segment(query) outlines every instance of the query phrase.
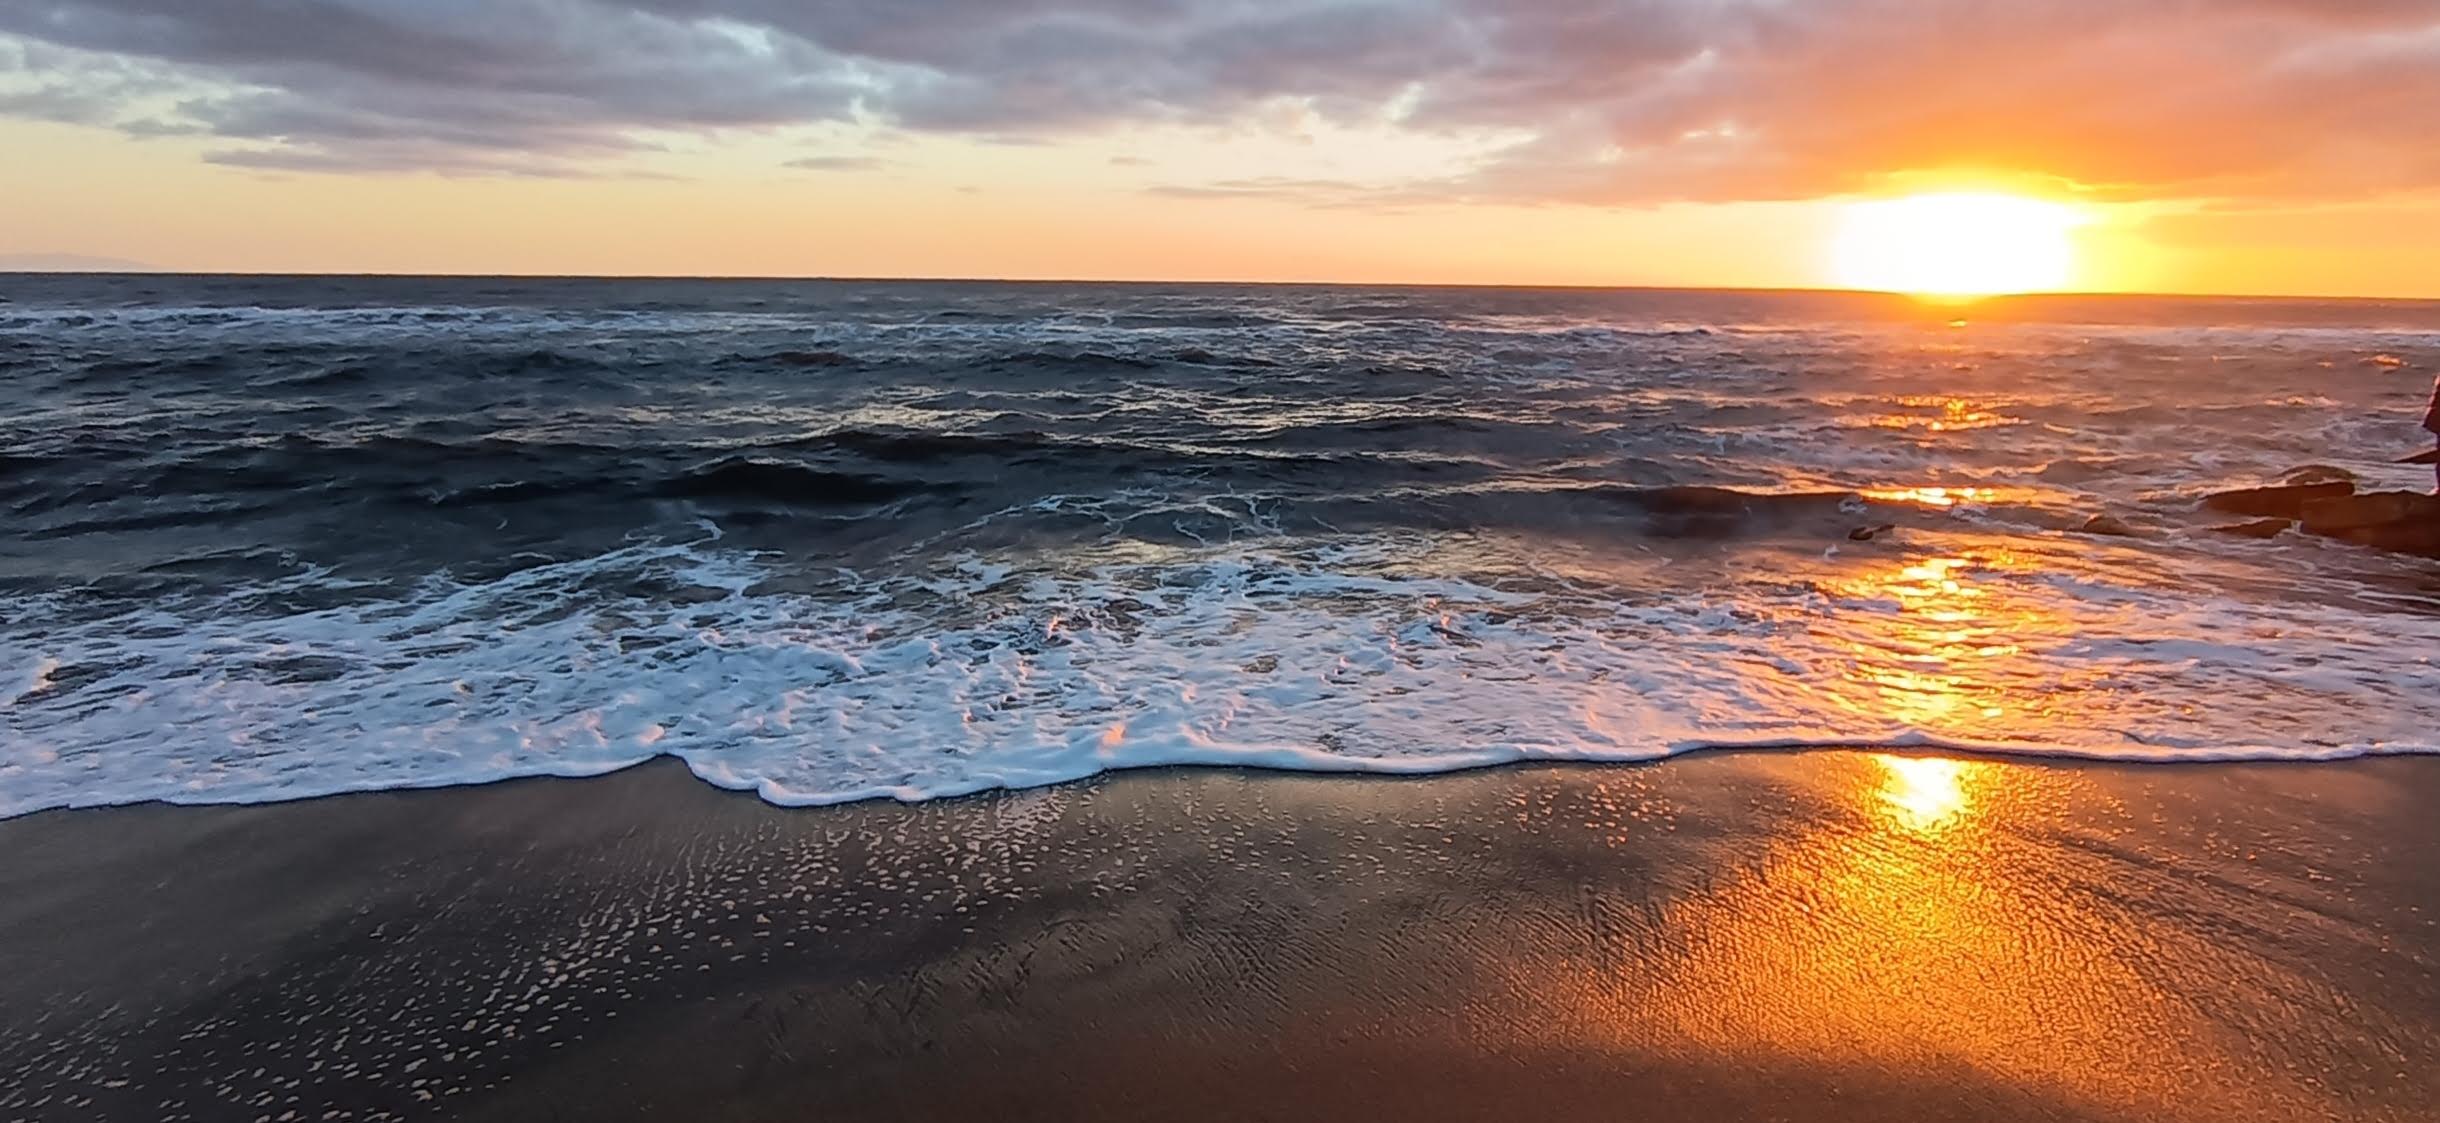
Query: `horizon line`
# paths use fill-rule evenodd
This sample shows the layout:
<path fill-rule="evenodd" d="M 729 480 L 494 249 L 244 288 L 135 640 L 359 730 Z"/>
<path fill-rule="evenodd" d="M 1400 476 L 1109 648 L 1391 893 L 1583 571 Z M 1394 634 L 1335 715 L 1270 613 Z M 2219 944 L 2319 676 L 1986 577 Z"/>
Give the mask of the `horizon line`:
<path fill-rule="evenodd" d="M 1908 299 L 1931 305 L 2033 299 L 2133 299 L 2295 301 L 2440 304 L 2440 296 L 2385 296 L 2312 293 L 2097 290 L 2054 290 L 1962 295 L 1923 294 L 1889 290 L 1819 286 L 1767 286 L 1568 283 L 1197 279 L 879 275 L 349 271 L 341 270 L 196 270 L 161 268 L 115 269 L 29 269 L 0 266 L 0 277 L 341 279 L 701 282 L 774 282 L 876 284 L 968 284 L 1417 289 L 1863 296 Z"/>

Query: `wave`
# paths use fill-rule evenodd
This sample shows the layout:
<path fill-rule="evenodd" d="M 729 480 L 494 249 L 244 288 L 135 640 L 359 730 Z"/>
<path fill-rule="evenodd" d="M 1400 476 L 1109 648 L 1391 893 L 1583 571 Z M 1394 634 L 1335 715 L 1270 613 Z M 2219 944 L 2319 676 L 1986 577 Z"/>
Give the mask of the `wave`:
<path fill-rule="evenodd" d="M 782 366 L 804 368 L 839 368 L 861 366 L 862 361 L 850 355 L 830 350 L 783 350 L 753 357 L 752 361 L 769 363 Z"/>
<path fill-rule="evenodd" d="M 927 491 L 955 490 L 952 486 L 897 480 L 846 472 L 830 471 L 789 463 L 746 457 L 732 457 L 688 472 L 659 486 L 658 494 L 693 499 L 743 500 L 789 506 L 841 506 L 885 503 Z"/>
<path fill-rule="evenodd" d="M 1036 349 L 1005 353 L 986 360 L 984 365 L 1039 367 L 1078 372 L 1101 371 L 1148 371 L 1160 369 L 1164 364 L 1162 359 L 1094 350 L 1060 350 Z"/>
<path fill-rule="evenodd" d="M 0 453 L 0 479 L 39 475 L 57 468 L 61 463 L 60 459 L 52 456 Z"/>
<path fill-rule="evenodd" d="M 965 432 L 853 426 L 780 441 L 622 446 L 581 440 L 381 436 L 359 439 L 294 436 L 168 452 L 199 437 L 139 443 L 120 433 L 67 434 L 38 450 L 0 456 L 0 477 L 20 514 L 44 514 L 98 503 L 293 492 L 301 503 L 349 497 L 423 505 L 494 505 L 587 495 L 640 495 L 801 503 L 867 502 L 932 491 L 998 489 L 1013 503 L 1046 486 L 1071 491 L 1094 480 L 1135 481 L 1153 474 L 1227 473 L 1239 481 L 1330 483 L 1330 472 L 1346 473 L 1330 493 L 1396 481 L 1481 477 L 1496 470 L 1474 458 L 1359 448 L 1296 448 L 1294 433 L 1271 433 L 1246 446 L 1065 436 L 1034 430 Z M 1304 435 L 1307 442 L 1336 439 L 1326 425 Z M 1040 469 L 1031 476 L 1011 476 L 1017 468 Z"/>
<path fill-rule="evenodd" d="M 225 352 L 196 355 L 139 358 L 110 358 L 87 362 L 72 369 L 64 380 L 70 385 L 88 387 L 99 385 L 113 386 L 154 381 L 174 382 L 185 380 L 213 378 L 244 369 L 243 357 Z"/>
<path fill-rule="evenodd" d="M 1674 536 L 1715 536 L 1782 528 L 1809 522 L 1851 522 L 1876 506 L 1859 494 L 1843 491 L 1807 492 L 1760 492 L 1701 485 L 1653 487 L 1595 486 L 1581 490 L 1580 495 L 1633 509 L 1649 520 L 1649 530 Z"/>
<path fill-rule="evenodd" d="M 1003 433 L 963 433 L 900 429 L 860 429 L 848 428 L 786 442 L 776 447 L 802 452 L 841 452 L 883 463 L 922 464 L 977 458 L 1003 462 L 1014 462 L 1103 446 L 1092 443 L 1060 438 L 1038 431 Z"/>
<path fill-rule="evenodd" d="M 596 774 L 668 754 L 708 781 L 784 804 L 934 798 L 1068 781 L 1113 769 L 1187 764 L 1418 774 L 1521 761 L 1645 761 L 1712 747 L 1919 746 L 2128 761 L 2295 760 L 2440 751 L 2440 668 L 2398 662 L 2399 645 L 2440 643 L 2440 619 L 2379 617 L 2334 605 L 2203 606 L 2181 590 L 2150 590 L 2099 568 L 2066 582 L 2053 572 L 1918 561 L 1956 606 L 1929 626 L 1867 568 L 1801 554 L 1750 581 L 1627 597 L 1565 580 L 1422 575 L 1419 542 L 1366 536 L 1274 552 L 1227 546 L 1081 570 L 1026 569 L 985 557 L 945 558 L 901 577 L 799 574 L 774 586 L 771 560 L 711 543 L 643 545 L 470 582 L 438 573 L 402 592 L 351 589 L 321 574 L 111 611 L 67 595 L 28 599 L 0 630 L 0 665 L 42 669 L 0 694 L 0 814 L 129 801 L 258 802 L 348 791 Z M 2070 702 L 2074 720 L 2044 714 L 2051 699 Z M 2327 692 L 2346 691 L 2360 703 L 2332 709 Z"/>
<path fill-rule="evenodd" d="M 349 389 L 364 387 L 376 382 L 377 374 L 368 364 L 352 363 L 313 370 L 287 377 L 268 380 L 258 385 L 285 391 Z"/>

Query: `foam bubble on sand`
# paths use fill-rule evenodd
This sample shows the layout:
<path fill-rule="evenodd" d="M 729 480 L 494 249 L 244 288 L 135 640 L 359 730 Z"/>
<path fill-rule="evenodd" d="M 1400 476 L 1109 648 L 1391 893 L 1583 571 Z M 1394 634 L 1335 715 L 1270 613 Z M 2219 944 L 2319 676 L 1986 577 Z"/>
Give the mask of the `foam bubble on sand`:
<path fill-rule="evenodd" d="M 970 557 L 906 578 L 776 576 L 765 560 L 717 544 L 640 546 L 471 584 L 436 576 L 411 592 L 272 611 L 330 583 L 313 573 L 210 601 L 158 603 L 100 618 L 68 601 L 22 608 L 0 636 L 8 665 L 37 668 L 0 715 L 0 814 L 128 801 L 251 802 L 363 790 L 605 773 L 666 753 L 708 781 L 784 804 L 931 798 L 1068 781 L 1112 769 L 1182 764 L 1418 774 L 1521 761 L 1645 761 L 1704 747 L 1840 745 L 1940 747 L 2127 760 L 2309 759 L 2440 750 L 2440 668 L 2395 655 L 2440 643 L 2440 621 L 2329 604 L 2228 602 L 1965 551 L 1841 560 L 1715 590 L 1634 595 L 1568 581 L 1419 576 L 1397 564 L 1407 542 L 1275 551 L 1225 546 L 1060 569 Z"/>

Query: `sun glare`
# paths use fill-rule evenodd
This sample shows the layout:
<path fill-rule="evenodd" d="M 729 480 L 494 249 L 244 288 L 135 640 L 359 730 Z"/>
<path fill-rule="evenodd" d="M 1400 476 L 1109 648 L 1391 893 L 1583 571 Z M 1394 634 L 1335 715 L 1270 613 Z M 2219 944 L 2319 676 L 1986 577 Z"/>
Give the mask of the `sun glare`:
<path fill-rule="evenodd" d="M 1846 207 L 1832 262 L 1838 283 L 1851 288 L 1944 297 L 1969 297 L 2062 290 L 2075 278 L 2073 231 L 2087 220 L 2076 207 L 2030 198 L 1996 194 L 1935 194 L 1858 203 Z"/>

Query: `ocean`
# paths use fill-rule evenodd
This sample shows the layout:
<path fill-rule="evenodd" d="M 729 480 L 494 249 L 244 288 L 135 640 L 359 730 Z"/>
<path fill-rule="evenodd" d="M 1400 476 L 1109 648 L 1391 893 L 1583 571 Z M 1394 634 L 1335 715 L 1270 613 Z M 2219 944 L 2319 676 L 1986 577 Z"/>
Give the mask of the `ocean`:
<path fill-rule="evenodd" d="M 1641 762 L 1706 748 L 1904 747 L 2153 762 L 2440 752 L 2440 563 L 2295 536 L 2260 542 L 2207 533 L 2199 496 L 2334 462 L 2376 487 L 2430 487 L 2430 471 L 2384 464 L 2428 441 L 2416 425 L 2440 359 L 2440 304 L 2031 297 L 1948 307 L 1868 295 L 1263 286 L 18 275 L 0 277 L 0 815 L 142 801 L 233 803 L 609 771 L 671 755 L 705 781 L 786 805 L 941 797 L 1166 764 L 1419 774 L 1526 760 Z M 2093 514 L 2122 518 L 2136 537 L 2080 534 Z"/>

